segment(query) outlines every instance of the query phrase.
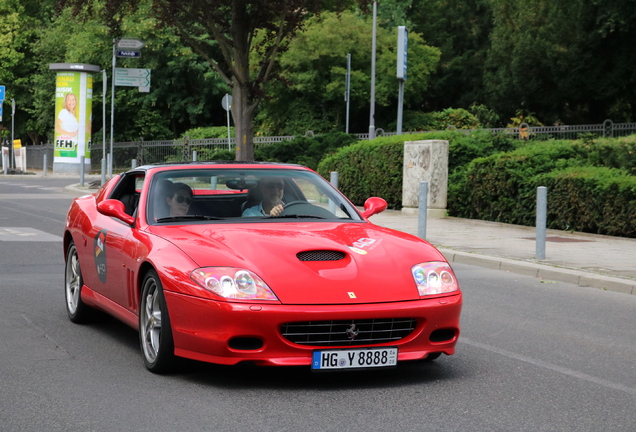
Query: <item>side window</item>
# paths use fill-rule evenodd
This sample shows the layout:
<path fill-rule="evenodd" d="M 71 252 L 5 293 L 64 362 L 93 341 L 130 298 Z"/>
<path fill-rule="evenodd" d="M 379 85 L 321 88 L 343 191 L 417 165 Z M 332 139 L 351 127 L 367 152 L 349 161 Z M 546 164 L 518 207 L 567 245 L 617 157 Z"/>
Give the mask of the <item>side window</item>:
<path fill-rule="evenodd" d="M 139 202 L 139 198 L 142 186 L 145 178 L 143 173 L 135 173 L 124 176 L 114 190 L 110 198 L 120 200 L 124 205 L 126 213 L 132 216 L 136 212 Z"/>

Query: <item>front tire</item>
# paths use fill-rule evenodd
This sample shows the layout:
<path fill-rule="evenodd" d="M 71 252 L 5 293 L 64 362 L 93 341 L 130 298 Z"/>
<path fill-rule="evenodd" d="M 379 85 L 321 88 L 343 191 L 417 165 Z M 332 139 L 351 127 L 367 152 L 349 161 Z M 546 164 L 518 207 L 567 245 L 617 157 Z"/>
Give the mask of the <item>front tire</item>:
<path fill-rule="evenodd" d="M 145 365 L 152 373 L 164 373 L 170 371 L 174 366 L 175 361 L 173 336 L 169 317 L 162 286 L 159 278 L 155 270 L 150 270 L 144 278 L 142 288 L 141 301 L 139 313 L 139 327 L 140 345 Z"/>
<path fill-rule="evenodd" d="M 81 292 L 83 285 L 83 280 L 77 250 L 75 244 L 71 241 L 67 251 L 67 255 L 65 269 L 65 300 L 67 313 L 71 322 L 79 324 L 87 322 L 90 316 L 90 307 L 85 304 L 81 298 Z"/>

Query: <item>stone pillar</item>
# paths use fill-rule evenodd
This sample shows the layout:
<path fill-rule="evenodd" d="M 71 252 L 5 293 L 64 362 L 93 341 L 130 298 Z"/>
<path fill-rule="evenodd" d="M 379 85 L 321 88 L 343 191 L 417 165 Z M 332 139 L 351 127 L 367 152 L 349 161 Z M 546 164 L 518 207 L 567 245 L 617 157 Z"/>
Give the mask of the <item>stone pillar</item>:
<path fill-rule="evenodd" d="M 443 140 L 427 140 L 423 141 L 409 141 L 404 143 L 403 185 L 402 210 L 403 214 L 418 215 L 420 181 L 427 181 L 429 189 L 428 194 L 427 212 L 429 217 L 446 217 L 448 181 L 448 165 L 449 143 Z"/>

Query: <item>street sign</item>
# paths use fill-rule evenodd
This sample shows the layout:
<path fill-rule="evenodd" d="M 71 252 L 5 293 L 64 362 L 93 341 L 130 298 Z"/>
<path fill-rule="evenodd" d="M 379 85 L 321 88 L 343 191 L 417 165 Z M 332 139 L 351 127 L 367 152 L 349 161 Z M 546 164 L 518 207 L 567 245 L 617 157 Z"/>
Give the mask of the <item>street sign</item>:
<path fill-rule="evenodd" d="M 123 38 L 125 39 L 120 39 L 117 44 L 117 48 L 127 50 L 125 49 L 130 49 L 134 50 L 139 49 L 145 46 L 144 42 L 138 39 L 134 38 Z"/>
<path fill-rule="evenodd" d="M 119 58 L 138 58 L 142 55 L 140 51 L 128 50 L 118 50 L 116 56 Z"/>
<path fill-rule="evenodd" d="M 231 109 L 232 101 L 232 96 L 226 93 L 222 100 L 222 107 L 227 111 L 229 111 Z"/>
<path fill-rule="evenodd" d="M 115 68 L 115 78 L 114 82 L 116 86 L 148 87 L 150 86 L 151 74 L 151 69 L 118 68 Z"/>
<path fill-rule="evenodd" d="M 5 86 L 3 85 L 1 86 L 0 87 L 0 101 L 3 101 L 5 98 Z"/>

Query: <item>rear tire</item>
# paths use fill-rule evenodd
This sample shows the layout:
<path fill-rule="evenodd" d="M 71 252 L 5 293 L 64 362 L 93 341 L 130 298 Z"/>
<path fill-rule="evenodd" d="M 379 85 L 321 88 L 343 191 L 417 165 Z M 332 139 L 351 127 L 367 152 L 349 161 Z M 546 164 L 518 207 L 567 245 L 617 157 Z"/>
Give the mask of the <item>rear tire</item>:
<path fill-rule="evenodd" d="M 87 322 L 89 320 L 91 313 L 90 307 L 85 304 L 81 298 L 81 292 L 83 285 L 83 280 L 76 246 L 72 240 L 67 251 L 65 271 L 65 298 L 67 314 L 71 322 L 79 324 Z"/>
<path fill-rule="evenodd" d="M 150 270 L 143 279 L 139 316 L 139 328 L 140 344 L 145 365 L 152 373 L 165 373 L 171 371 L 175 365 L 174 344 L 170 320 L 160 279 L 154 270 Z"/>

